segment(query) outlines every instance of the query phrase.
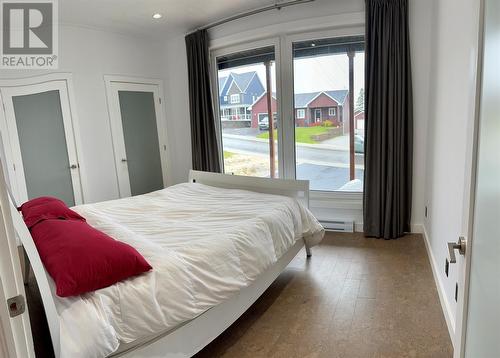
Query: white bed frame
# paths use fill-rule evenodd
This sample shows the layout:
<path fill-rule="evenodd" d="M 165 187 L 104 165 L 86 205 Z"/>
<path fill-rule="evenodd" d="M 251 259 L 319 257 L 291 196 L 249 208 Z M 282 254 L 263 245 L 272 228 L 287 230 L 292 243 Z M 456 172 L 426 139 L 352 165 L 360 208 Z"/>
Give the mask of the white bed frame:
<path fill-rule="evenodd" d="M 202 349 L 228 328 L 233 323 L 250 307 L 281 273 L 304 245 L 304 241 L 298 241 L 293 247 L 249 286 L 243 289 L 231 299 L 208 310 L 196 318 L 170 331 L 164 333 L 151 340 L 131 346 L 121 346 L 117 352 L 110 356 L 115 357 L 139 358 L 166 357 L 191 357 Z M 237 176 L 196 171 L 190 171 L 189 182 L 230 189 L 243 189 L 258 192 L 288 196 L 295 198 L 305 206 L 309 206 L 309 182 L 302 180 L 286 180 Z M 45 311 L 56 358 L 60 358 L 60 318 L 57 312 L 55 302 L 55 286 L 52 279 L 45 269 L 42 263 L 30 234 L 21 216 L 11 200 L 10 204 L 14 226 L 33 270 L 39 288 Z M 311 256 L 310 249 L 306 246 L 307 257 Z M 25 274 L 29 273 L 29 265 L 26 264 Z"/>

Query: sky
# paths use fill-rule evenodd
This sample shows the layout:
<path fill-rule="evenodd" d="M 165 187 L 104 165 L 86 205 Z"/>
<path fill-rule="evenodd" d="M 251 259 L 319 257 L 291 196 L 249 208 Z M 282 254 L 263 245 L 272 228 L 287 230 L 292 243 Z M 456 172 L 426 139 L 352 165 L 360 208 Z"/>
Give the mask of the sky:
<path fill-rule="evenodd" d="M 329 90 L 348 89 L 348 58 L 346 54 L 322 56 L 308 58 L 294 59 L 294 87 L 295 93 L 315 92 Z M 357 99 L 360 89 L 364 87 L 364 53 L 357 53 L 354 59 L 354 86 L 355 100 Z M 236 67 L 229 70 L 225 70 L 219 71 L 219 77 L 227 76 L 231 72 L 241 73 L 251 71 L 256 71 L 264 87 L 266 87 L 265 74 L 265 66 L 262 64 L 248 66 Z M 271 71 L 273 92 L 276 91 L 275 65 L 273 62 Z"/>

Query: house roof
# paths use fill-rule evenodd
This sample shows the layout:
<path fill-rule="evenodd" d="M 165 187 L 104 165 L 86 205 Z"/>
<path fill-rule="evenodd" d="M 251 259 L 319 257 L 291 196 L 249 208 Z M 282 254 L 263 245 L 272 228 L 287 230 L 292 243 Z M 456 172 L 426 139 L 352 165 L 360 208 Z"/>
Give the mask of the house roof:
<path fill-rule="evenodd" d="M 298 93 L 294 95 L 294 100 L 295 108 L 307 108 L 308 105 L 321 94 L 323 93 L 335 100 L 338 104 L 343 105 L 348 94 L 348 90 L 330 90 L 332 91 L 327 91 L 304 93 Z M 265 96 L 267 92 L 265 92 L 256 99 L 252 105 L 256 103 L 262 99 Z M 276 92 L 272 92 L 272 96 L 276 100 Z M 251 109 L 251 107 L 248 108 Z"/>
<path fill-rule="evenodd" d="M 257 71 L 248 71 L 250 72 L 238 73 L 230 72 L 229 76 L 220 77 L 218 80 L 219 88 L 219 95 L 222 95 L 222 92 L 227 79 L 230 78 L 234 81 L 240 90 L 244 93 L 251 82 L 252 78 L 257 75 Z"/>
<path fill-rule="evenodd" d="M 242 74 L 235 73 L 231 73 L 232 76 L 237 85 L 242 91 L 243 92 L 245 92 L 253 77 L 257 74 L 256 71 L 249 71 L 251 72 L 240 73 Z"/>
<path fill-rule="evenodd" d="M 223 77 L 219 77 L 218 80 L 218 87 L 219 95 L 221 95 L 225 84 L 228 77 L 229 76 L 225 76 Z"/>
<path fill-rule="evenodd" d="M 306 93 L 297 93 L 294 98 L 295 102 L 295 108 L 306 108 L 310 102 L 311 102 L 321 94 L 325 94 L 333 99 L 338 103 L 342 105 L 344 103 L 348 93 L 348 90 L 333 90 L 329 91 L 312 92 Z"/>

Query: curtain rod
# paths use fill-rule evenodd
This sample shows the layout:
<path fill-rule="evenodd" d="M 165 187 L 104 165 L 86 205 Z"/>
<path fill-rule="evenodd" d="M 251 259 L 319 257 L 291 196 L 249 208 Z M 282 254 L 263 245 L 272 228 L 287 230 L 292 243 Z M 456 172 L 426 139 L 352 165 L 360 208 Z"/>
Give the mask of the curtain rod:
<path fill-rule="evenodd" d="M 200 27 L 193 31 L 189 32 L 189 34 L 195 32 L 199 30 L 207 30 L 214 27 L 236 20 L 267 11 L 272 10 L 281 10 L 282 8 L 297 5 L 308 3 L 315 1 L 316 0 L 291 0 L 284 2 L 280 3 L 276 3 L 271 5 L 256 9 L 234 15 L 211 23 L 207 25 Z"/>

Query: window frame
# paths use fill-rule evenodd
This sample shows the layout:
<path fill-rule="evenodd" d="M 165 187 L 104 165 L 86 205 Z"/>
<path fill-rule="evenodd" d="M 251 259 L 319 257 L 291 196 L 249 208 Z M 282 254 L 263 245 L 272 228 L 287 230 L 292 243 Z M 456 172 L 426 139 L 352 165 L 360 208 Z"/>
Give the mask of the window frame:
<path fill-rule="evenodd" d="M 243 43 L 229 44 L 226 46 L 212 46 L 209 48 L 210 56 L 210 74 L 213 94 L 219 93 L 218 84 L 218 79 L 217 58 L 219 57 L 263 47 L 274 46 L 275 54 L 276 99 L 278 104 L 277 109 L 278 122 L 277 124 L 281 129 L 281 109 L 282 107 L 280 103 L 281 93 L 281 41 L 281 37 L 271 37 L 258 40 L 250 40 Z M 219 158 L 221 165 L 221 172 L 225 173 L 224 164 L 224 160 L 221 121 L 219 120 L 220 116 L 219 97 L 214 95 L 212 97 L 217 140 L 219 151 Z M 284 160 L 283 155 L 283 144 L 284 138 L 280 130 L 278 130 L 277 141 L 277 160 L 278 178 L 285 178 L 283 167 Z"/>
<path fill-rule="evenodd" d="M 291 29 L 277 37 L 267 37 L 257 34 L 244 37 L 221 39 L 216 40 L 210 47 L 211 70 L 213 93 L 218 93 L 218 82 L 216 58 L 225 55 L 237 52 L 271 45 L 275 47 L 276 77 L 276 97 L 278 101 L 278 125 L 281 130 L 278 133 L 278 177 L 286 179 L 296 179 L 295 116 L 293 77 L 293 42 L 352 36 L 365 36 L 365 30 L 363 20 L 358 22 L 345 24 L 335 28 L 329 27 L 318 28 L 299 32 L 295 29 Z M 363 192 L 329 191 L 311 190 L 311 200 L 325 200 L 329 202 L 336 199 L 345 200 L 353 203 L 350 209 L 361 209 Z M 220 158 L 223 167 L 223 158 L 221 134 L 219 115 L 218 96 L 213 96 L 215 119 L 218 139 Z"/>
<path fill-rule="evenodd" d="M 294 109 L 293 98 L 293 43 L 298 42 L 352 36 L 365 36 L 365 27 L 361 25 L 359 26 L 348 26 L 331 29 L 320 29 L 311 31 L 307 31 L 283 36 L 283 48 L 287 50 L 282 54 L 282 63 L 284 68 L 290 68 L 290 73 L 283 74 L 283 78 L 288 77 L 283 83 L 290 83 L 290 100 Z M 312 201 L 317 201 L 330 202 L 333 200 L 346 200 L 353 203 L 353 207 L 361 209 L 362 205 L 363 192 L 335 191 L 311 190 L 310 197 Z M 295 133 L 293 130 L 293 148 L 288 148 L 288 152 L 293 152 L 293 159 L 291 163 L 285 163 L 285 165 L 294 165 L 287 170 L 295 174 L 289 179 L 296 179 L 296 165 L 295 142 Z M 282 91 L 284 97 L 288 93 L 284 88 Z M 287 98 L 282 98 L 282 102 L 286 102 Z M 327 203 L 325 206 L 329 206 Z"/>
<path fill-rule="evenodd" d="M 297 119 L 305 119 L 306 115 L 305 111 L 307 111 L 303 108 L 298 108 L 296 109 L 297 113 Z M 302 114 L 299 114 L 300 113 Z"/>
<path fill-rule="evenodd" d="M 240 102 L 240 94 L 231 94 L 230 97 L 230 104 L 240 104 L 241 100 Z"/>
<path fill-rule="evenodd" d="M 336 107 L 329 107 L 328 112 L 328 114 L 331 118 L 332 117 L 336 116 Z"/>

